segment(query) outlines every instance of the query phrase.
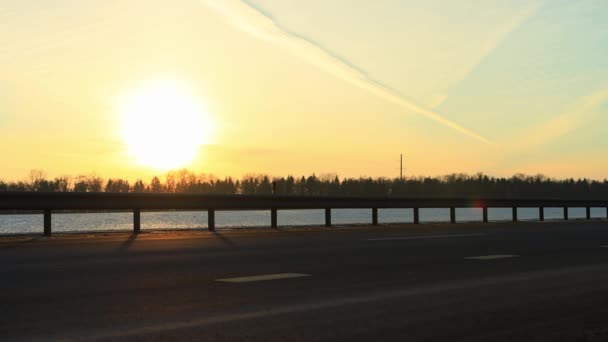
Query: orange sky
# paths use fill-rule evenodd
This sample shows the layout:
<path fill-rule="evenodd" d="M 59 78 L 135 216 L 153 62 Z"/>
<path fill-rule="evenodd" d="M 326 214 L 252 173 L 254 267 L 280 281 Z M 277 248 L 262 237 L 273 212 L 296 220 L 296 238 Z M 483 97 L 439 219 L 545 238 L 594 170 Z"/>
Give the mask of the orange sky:
<path fill-rule="evenodd" d="M 398 5 L 382 0 L 372 5 L 338 1 L 180 1 L 178 5 L 162 1 L 109 1 L 90 3 L 59 0 L 51 4 L 8 1 L 0 6 L 0 148 L 3 153 L 0 179 L 23 179 L 31 169 L 44 169 L 49 176 L 97 173 L 106 177 L 147 178 L 178 166 L 223 177 L 255 172 L 273 175 L 337 173 L 345 177 L 372 176 L 397 177 L 400 153 L 405 154 L 406 175 L 440 175 L 459 172 L 509 176 L 518 172 L 563 177 L 605 178 L 608 170 L 606 131 L 608 116 L 608 25 L 604 20 L 608 7 L 601 3 L 492 2 L 466 1 L 456 3 L 405 1 Z M 179 84 L 177 93 L 148 91 L 155 84 L 164 90 Z M 127 116 L 143 123 L 125 131 Z M 138 98 L 150 106 L 129 106 Z"/>

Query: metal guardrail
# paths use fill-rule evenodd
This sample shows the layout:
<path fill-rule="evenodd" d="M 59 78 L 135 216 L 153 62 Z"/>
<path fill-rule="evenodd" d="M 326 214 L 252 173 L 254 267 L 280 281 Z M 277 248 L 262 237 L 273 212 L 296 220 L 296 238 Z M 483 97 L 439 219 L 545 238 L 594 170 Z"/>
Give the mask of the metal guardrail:
<path fill-rule="evenodd" d="M 539 208 L 539 220 L 544 221 L 544 208 L 564 207 L 564 219 L 568 221 L 568 208 L 586 208 L 586 218 L 591 220 L 591 207 L 606 208 L 606 214 L 608 218 L 608 200 L 519 199 L 463 198 L 411 198 L 389 197 L 324 197 L 302 196 L 248 195 L 163 194 L 158 193 L 52 193 L 28 192 L 0 192 L 0 210 L 41 210 L 44 214 L 44 235 L 50 236 L 52 232 L 51 225 L 51 214 L 53 210 L 126 210 L 133 211 L 134 233 L 139 233 L 141 229 L 140 210 L 208 210 L 208 230 L 215 231 L 215 210 L 271 210 L 271 227 L 277 228 L 277 211 L 289 209 L 325 209 L 325 226 L 331 226 L 331 209 L 349 209 L 372 208 L 372 225 L 378 225 L 378 209 L 387 208 L 413 208 L 414 223 L 419 224 L 419 208 L 450 208 L 450 223 L 456 223 L 456 208 L 483 208 L 483 222 L 488 222 L 488 208 L 513 208 L 513 221 L 518 221 L 517 208 Z"/>

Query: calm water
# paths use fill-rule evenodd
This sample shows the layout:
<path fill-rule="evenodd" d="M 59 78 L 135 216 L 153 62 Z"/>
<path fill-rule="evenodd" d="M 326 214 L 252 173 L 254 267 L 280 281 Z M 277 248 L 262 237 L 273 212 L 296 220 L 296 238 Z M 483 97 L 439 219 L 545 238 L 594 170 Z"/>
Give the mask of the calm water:
<path fill-rule="evenodd" d="M 69 214 L 52 214 L 53 232 L 96 231 L 113 231 L 122 230 L 127 231 L 132 229 L 132 213 L 71 213 Z M 142 229 L 166 229 L 207 228 L 207 212 L 189 212 L 141 212 Z M 270 211 L 216 211 L 216 224 L 217 228 L 262 227 L 268 227 L 270 223 Z M 37 233 L 43 232 L 43 214 L 22 214 L 20 215 L 0 215 L 0 234 Z M 318 225 L 324 224 L 324 210 L 278 210 L 278 226 L 295 226 Z M 332 214 L 332 224 L 360 224 L 371 223 L 371 209 L 333 209 Z M 413 209 L 379 209 L 379 223 L 413 223 Z M 420 209 L 420 222 L 449 222 L 449 209 Z M 482 209 L 456 209 L 457 221 L 464 222 L 482 221 Z M 490 221 L 511 221 L 511 208 L 489 208 L 489 217 Z M 521 220 L 533 220 L 538 219 L 538 209 L 532 208 L 520 208 L 517 216 Z M 563 214 L 563 208 L 545 208 L 545 219 L 561 219 Z M 569 217 L 573 219 L 585 217 L 585 208 L 569 208 Z M 592 218 L 605 218 L 606 208 L 592 208 Z"/>

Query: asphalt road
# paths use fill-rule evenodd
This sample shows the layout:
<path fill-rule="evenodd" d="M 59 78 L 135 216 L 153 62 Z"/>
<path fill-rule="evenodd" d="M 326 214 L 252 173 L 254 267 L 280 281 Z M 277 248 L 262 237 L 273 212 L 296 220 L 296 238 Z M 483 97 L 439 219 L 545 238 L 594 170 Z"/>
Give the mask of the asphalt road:
<path fill-rule="evenodd" d="M 128 234 L 88 235 L 45 238 L 0 238 L 0 340 L 132 341 L 539 341 L 608 341 L 608 221 L 513 223 L 327 228 L 270 231 L 147 233 L 134 237 Z"/>

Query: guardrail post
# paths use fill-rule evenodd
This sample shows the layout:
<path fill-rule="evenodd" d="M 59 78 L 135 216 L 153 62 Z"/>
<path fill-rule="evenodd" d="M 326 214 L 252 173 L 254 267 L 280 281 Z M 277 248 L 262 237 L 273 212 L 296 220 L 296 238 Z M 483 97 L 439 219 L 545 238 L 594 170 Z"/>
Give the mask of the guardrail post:
<path fill-rule="evenodd" d="M 568 221 L 569 219 L 568 207 L 564 207 L 563 210 L 563 217 L 565 221 Z"/>
<path fill-rule="evenodd" d="M 133 230 L 134 234 L 139 234 L 141 230 L 141 214 L 140 209 L 134 209 L 133 212 Z"/>
<path fill-rule="evenodd" d="M 419 208 L 413 208 L 413 220 L 414 224 L 418 224 L 420 223 L 419 216 Z"/>
<path fill-rule="evenodd" d="M 591 220 L 591 209 L 590 207 L 586 207 L 586 218 L 587 220 Z"/>
<path fill-rule="evenodd" d="M 374 225 L 378 225 L 378 208 L 372 208 L 372 224 Z"/>
<path fill-rule="evenodd" d="M 327 227 L 331 227 L 332 224 L 331 219 L 331 208 L 325 208 L 325 226 Z"/>
<path fill-rule="evenodd" d="M 486 223 L 489 221 L 488 218 L 488 207 L 483 207 L 483 222 Z"/>
<path fill-rule="evenodd" d="M 544 215 L 544 207 L 539 207 L 539 221 L 543 221 L 545 220 Z"/>
<path fill-rule="evenodd" d="M 457 223 L 456 222 L 456 212 L 455 207 L 451 207 L 450 210 L 450 222 L 453 224 Z"/>
<path fill-rule="evenodd" d="M 608 206 L 606 209 L 606 217 L 608 220 Z"/>
<path fill-rule="evenodd" d="M 271 226 L 272 228 L 276 228 L 278 227 L 277 220 L 277 210 L 276 208 L 272 208 L 271 211 Z"/>
<path fill-rule="evenodd" d="M 212 232 L 216 231 L 215 230 L 215 210 L 213 209 L 208 209 L 208 214 L 207 212 L 208 218 L 208 230 Z"/>
<path fill-rule="evenodd" d="M 51 217 L 51 211 L 50 209 L 46 209 L 43 211 L 44 219 L 44 236 L 51 236 L 52 232 Z"/>
<path fill-rule="evenodd" d="M 513 222 L 517 222 L 518 220 L 518 216 L 517 207 L 513 207 L 512 210 L 512 216 Z"/>

